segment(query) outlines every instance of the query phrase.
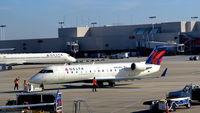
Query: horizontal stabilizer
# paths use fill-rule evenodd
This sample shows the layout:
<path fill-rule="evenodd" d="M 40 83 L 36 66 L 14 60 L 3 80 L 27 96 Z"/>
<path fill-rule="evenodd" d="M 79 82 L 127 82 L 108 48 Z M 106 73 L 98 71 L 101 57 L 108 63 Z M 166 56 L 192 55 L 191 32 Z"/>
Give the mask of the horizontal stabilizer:
<path fill-rule="evenodd" d="M 165 77 L 166 73 L 168 69 L 167 67 L 162 74 L 161 77 Z"/>

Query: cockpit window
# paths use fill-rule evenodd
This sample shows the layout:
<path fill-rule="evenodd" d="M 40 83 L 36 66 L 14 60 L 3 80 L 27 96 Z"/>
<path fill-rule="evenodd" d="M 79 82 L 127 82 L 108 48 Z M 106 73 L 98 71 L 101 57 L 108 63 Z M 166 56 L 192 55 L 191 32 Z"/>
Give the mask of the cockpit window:
<path fill-rule="evenodd" d="M 38 73 L 53 73 L 53 70 L 42 70 Z"/>

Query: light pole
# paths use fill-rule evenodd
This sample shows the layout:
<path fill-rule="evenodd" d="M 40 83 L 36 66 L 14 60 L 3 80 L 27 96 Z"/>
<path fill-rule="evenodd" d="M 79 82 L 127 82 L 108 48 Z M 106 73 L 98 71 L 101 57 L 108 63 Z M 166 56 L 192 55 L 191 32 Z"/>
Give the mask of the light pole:
<path fill-rule="evenodd" d="M 149 19 L 156 19 L 156 16 L 150 16 Z M 152 29 L 154 29 L 154 24 L 152 20 Z"/>
<path fill-rule="evenodd" d="M 62 21 L 57 23 L 61 25 L 61 28 L 63 28 L 64 22 Z"/>
<path fill-rule="evenodd" d="M 156 18 L 156 16 L 151 16 L 148 18 L 152 19 Z"/>
<path fill-rule="evenodd" d="M 7 26 L 5 25 L 0 25 L 1 29 L 1 36 L 0 40 L 5 40 L 5 33 L 4 28 Z"/>
<path fill-rule="evenodd" d="M 151 40 L 153 40 L 154 36 L 153 37 L 154 29 L 154 22 L 152 20 L 152 29 L 150 33 L 151 33 Z M 150 38 L 148 33 L 148 45 L 150 48 L 150 44 L 149 41 L 150 43 Z M 152 19 L 156 19 L 156 16 L 150 16 L 149 19 L 154 20 Z"/>
<path fill-rule="evenodd" d="M 93 22 L 91 23 L 94 28 L 95 23 L 96 25 L 97 23 L 97 22 Z"/>
<path fill-rule="evenodd" d="M 199 18 L 197 17 L 199 16 L 194 16 L 190 18 L 194 20 Z"/>

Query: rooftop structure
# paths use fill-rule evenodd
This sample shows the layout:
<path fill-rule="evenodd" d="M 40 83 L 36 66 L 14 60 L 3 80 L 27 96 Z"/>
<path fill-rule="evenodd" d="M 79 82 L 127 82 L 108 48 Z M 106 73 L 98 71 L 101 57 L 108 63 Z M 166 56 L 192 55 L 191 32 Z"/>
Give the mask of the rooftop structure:
<path fill-rule="evenodd" d="M 197 50 L 195 49 L 200 46 L 200 42 L 198 41 L 200 37 L 200 22 L 190 21 L 188 22 L 183 21 L 179 22 L 171 22 L 157 23 L 137 25 L 129 25 L 113 26 L 107 25 L 100 27 L 84 27 L 62 28 L 64 27 L 58 29 L 58 38 L 37 39 L 21 40 L 13 40 L 5 41 L 7 40 L 0 41 L 0 48 L 15 48 L 15 52 L 21 53 L 28 52 L 63 52 L 83 54 L 86 53 L 97 53 L 102 52 L 109 53 L 127 51 L 143 51 L 147 49 L 151 49 L 157 44 L 161 44 L 165 43 L 172 44 L 186 44 L 186 52 L 190 53 Z M 194 42 L 194 45 L 189 45 Z"/>

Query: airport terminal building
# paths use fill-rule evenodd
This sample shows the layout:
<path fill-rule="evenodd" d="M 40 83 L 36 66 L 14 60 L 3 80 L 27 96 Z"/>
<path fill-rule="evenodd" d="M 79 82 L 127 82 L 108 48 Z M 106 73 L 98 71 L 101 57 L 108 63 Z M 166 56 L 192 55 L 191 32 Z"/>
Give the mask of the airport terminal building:
<path fill-rule="evenodd" d="M 78 56 L 82 56 L 87 53 L 91 54 L 98 53 L 106 53 L 108 54 L 120 52 L 133 52 L 133 51 L 141 53 L 146 53 L 145 50 L 150 50 L 158 44 L 163 44 L 168 45 L 179 48 L 179 45 L 184 45 L 184 53 L 186 54 L 199 53 L 198 48 L 199 50 L 200 44 L 200 22 L 190 21 L 188 22 L 183 21 L 179 22 L 171 22 L 159 23 L 136 25 L 127 25 L 113 26 L 107 25 L 100 27 L 82 27 L 62 28 L 58 28 L 58 38 L 33 39 L 15 40 L 0 40 L 0 48 L 15 48 L 15 50 L 9 52 L 22 53 L 49 52 L 58 52 L 77 53 Z M 175 48 L 175 52 L 183 52 L 182 50 L 176 49 Z"/>

